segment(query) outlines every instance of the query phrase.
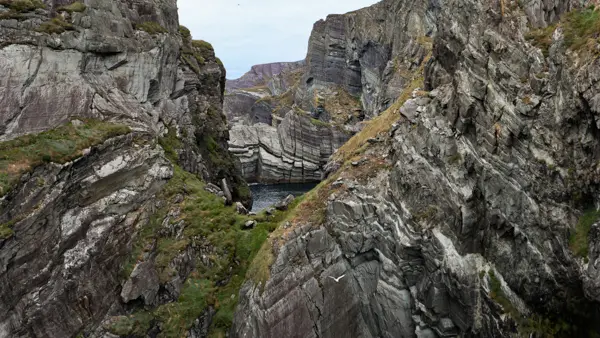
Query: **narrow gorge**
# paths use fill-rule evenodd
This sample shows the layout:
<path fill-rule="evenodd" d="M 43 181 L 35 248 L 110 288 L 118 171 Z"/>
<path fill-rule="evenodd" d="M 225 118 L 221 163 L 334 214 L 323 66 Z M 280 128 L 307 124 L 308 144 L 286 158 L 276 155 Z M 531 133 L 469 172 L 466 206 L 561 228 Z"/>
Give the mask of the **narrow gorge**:
<path fill-rule="evenodd" d="M 226 80 L 226 70 L 210 43 L 180 24 L 177 0 L 0 0 L 0 143 L 0 337 L 84 338 L 181 337 L 279 338 L 396 337 L 599 337 L 600 329 L 600 4 L 590 0 L 385 0 L 350 13 L 330 15 L 314 24 L 304 60 L 256 65 L 238 80 Z M 321 183 L 302 196 L 257 213 L 250 212 L 254 199 L 247 183 Z"/>

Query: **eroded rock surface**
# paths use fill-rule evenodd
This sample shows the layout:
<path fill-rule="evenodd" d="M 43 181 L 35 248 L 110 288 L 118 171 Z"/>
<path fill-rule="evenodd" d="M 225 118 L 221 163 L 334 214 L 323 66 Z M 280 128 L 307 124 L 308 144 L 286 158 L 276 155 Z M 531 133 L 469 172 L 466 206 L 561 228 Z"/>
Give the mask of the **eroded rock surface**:
<path fill-rule="evenodd" d="M 331 163 L 332 175 L 314 195 L 303 210 L 300 204 L 295 223 L 269 240 L 273 260 L 267 274 L 256 276 L 243 287 L 232 337 L 506 337 L 529 336 L 592 337 L 598 330 L 598 224 L 593 225 L 587 239 L 590 254 L 583 258 L 574 253 L 570 240 L 585 209 L 597 206 L 599 192 L 597 111 L 598 59 L 594 53 L 598 41 L 577 49 L 564 38 L 568 22 L 545 31 L 551 42 L 546 51 L 530 34 L 532 28 L 554 23 L 580 4 L 570 1 L 533 2 L 526 4 L 507 1 L 485 2 L 466 0 L 443 2 L 382 1 L 364 13 L 379 13 L 380 27 L 389 27 L 383 36 L 394 36 L 395 17 L 386 17 L 383 13 L 413 6 L 428 11 L 412 12 L 411 22 L 426 23 L 433 35 L 433 56 L 424 69 L 426 91 L 414 91 L 410 98 L 388 112 L 398 116 L 382 136 L 386 141 L 369 145 L 362 155 L 367 161 Z M 348 88 L 358 87 L 358 73 L 334 65 L 343 63 L 330 58 L 315 73 L 314 82 L 344 77 Z M 336 16 L 332 22 L 317 24 L 338 26 L 337 47 L 341 45 L 344 19 Z M 324 204 L 323 218 L 315 217 L 319 203 Z M 419 35 L 429 31 L 407 30 L 400 34 Z M 367 29 L 356 21 L 355 32 Z M 352 15 L 361 18 L 362 10 Z"/>
<path fill-rule="evenodd" d="M 86 0 L 84 4 L 71 1 L 45 0 L 44 4 L 28 1 L 35 8 L 21 9 L 7 0 L 0 4 L 0 89 L 0 141 L 49 130 L 77 118 L 73 125 L 79 126 L 88 118 L 125 124 L 133 129 L 133 133 L 111 138 L 79 153 L 74 161 L 58 164 L 46 159 L 23 177 L 9 193 L 0 198 L 0 226 L 11 231 L 0 240 L 0 337 L 69 337 L 92 332 L 108 313 L 123 314 L 139 301 L 149 306 L 176 300 L 166 297 L 172 284 L 158 283 L 158 276 L 151 265 L 140 262 L 131 276 L 122 276 L 124 262 L 128 259 L 138 232 L 147 225 L 150 215 L 160 207 L 153 198 L 173 175 L 173 163 L 209 182 L 226 182 L 230 199 L 250 204 L 248 190 L 227 151 L 228 129 L 222 110 L 225 70 L 206 43 L 193 43 L 179 26 L 176 1 L 132 0 L 106 1 Z M 190 273 L 189 261 L 181 257 L 179 266 L 183 277 Z M 195 332 L 210 324 L 211 313 Z M 169 231 L 177 233 L 180 229 L 173 225 Z M 8 163 L 11 168 L 25 163 Z"/>

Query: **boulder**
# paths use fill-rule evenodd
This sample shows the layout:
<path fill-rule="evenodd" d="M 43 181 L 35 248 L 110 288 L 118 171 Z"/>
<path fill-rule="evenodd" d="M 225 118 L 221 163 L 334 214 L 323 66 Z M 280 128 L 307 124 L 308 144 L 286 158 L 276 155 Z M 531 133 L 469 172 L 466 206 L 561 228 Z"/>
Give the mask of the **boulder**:
<path fill-rule="evenodd" d="M 294 201 L 295 197 L 292 195 L 288 195 L 288 196 L 278 202 L 274 205 L 275 209 L 282 211 L 283 211 L 287 210 L 290 204 Z"/>
<path fill-rule="evenodd" d="M 249 214 L 248 210 L 246 209 L 242 203 L 238 202 L 236 202 L 235 205 L 236 211 L 238 214 L 245 215 Z"/>
<path fill-rule="evenodd" d="M 154 304 L 159 288 L 159 276 L 152 262 L 143 262 L 136 265 L 128 280 L 123 287 L 121 294 L 122 301 L 126 303 L 141 298 L 144 302 L 144 304 L 149 306 Z"/>

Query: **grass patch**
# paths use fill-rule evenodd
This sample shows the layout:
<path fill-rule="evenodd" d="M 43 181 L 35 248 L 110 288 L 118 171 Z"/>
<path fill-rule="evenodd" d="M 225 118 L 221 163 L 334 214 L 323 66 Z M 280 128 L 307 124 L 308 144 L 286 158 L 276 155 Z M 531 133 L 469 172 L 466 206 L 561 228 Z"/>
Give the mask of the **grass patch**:
<path fill-rule="evenodd" d="M 0 227 L 0 239 L 7 239 L 13 236 L 14 235 L 14 231 L 12 230 L 11 225 L 7 224 L 1 224 Z"/>
<path fill-rule="evenodd" d="M 36 11 L 34 10 L 46 8 L 45 4 L 40 0 L 12 0 L 14 1 L 9 1 L 2 3 L 8 6 L 11 10 L 22 13 L 27 12 Z"/>
<path fill-rule="evenodd" d="M 153 316 L 147 312 L 143 311 L 130 316 L 118 316 L 110 318 L 109 322 L 103 327 L 111 333 L 120 336 L 130 336 L 145 337 L 148 330 L 149 330 Z"/>
<path fill-rule="evenodd" d="M 497 303 L 501 306 L 504 311 L 514 320 L 517 325 L 518 331 L 521 336 L 526 337 L 534 336 L 535 337 L 572 337 L 577 336 L 577 328 L 562 320 L 553 320 L 534 314 L 528 317 L 524 317 L 512 303 L 502 289 L 501 283 L 492 269 L 488 272 L 489 276 L 490 292 L 489 296 Z"/>
<path fill-rule="evenodd" d="M 196 176 L 174 165 L 174 176 L 163 188 L 156 198 L 165 202 L 166 207 L 156 211 L 150 218 L 149 223 L 140 230 L 130 258 L 123 268 L 123 276 L 129 276 L 137 260 L 143 257 L 153 242 L 157 246 L 155 263 L 162 283 L 171 279 L 174 273 L 168 265 L 181 253 L 191 247 L 203 247 L 202 254 L 206 258 L 196 257 L 196 267 L 184 284 L 179 299 L 175 302 L 162 305 L 149 312 L 151 317 L 161 323 L 161 337 L 182 337 L 200 315 L 211 305 L 216 311 L 210 332 L 211 336 L 224 336 L 230 329 L 239 291 L 246 278 L 250 264 L 259 253 L 270 232 L 276 229 L 278 224 L 285 218 L 287 213 L 278 211 L 272 216 L 267 216 L 264 212 L 256 216 L 238 215 L 234 206 L 226 206 L 221 198 L 204 190 L 205 183 Z M 185 226 L 182 239 L 176 239 L 161 232 L 163 221 L 173 206 L 171 202 L 179 193 L 185 197 L 178 206 L 181 211 L 179 218 L 169 220 L 173 224 L 184 220 Z M 174 130 L 169 130 L 168 135 L 159 141 L 174 164 L 174 156 L 181 145 L 177 140 Z M 242 230 L 243 224 L 249 220 L 254 220 L 258 223 L 253 230 Z M 128 328 L 137 326 L 127 322 L 123 326 Z M 211 142 L 207 142 L 207 147 L 211 148 Z M 208 258 L 209 264 L 202 264 Z"/>
<path fill-rule="evenodd" d="M 549 54 L 549 49 L 552 44 L 552 36 L 557 27 L 563 28 L 565 46 L 569 49 L 576 51 L 588 50 L 589 51 L 595 51 L 595 46 L 599 43 L 600 27 L 600 12 L 595 10 L 593 6 L 583 9 L 577 9 L 565 14 L 557 24 L 549 26 L 545 28 L 533 30 L 528 33 L 526 37 L 533 45 L 541 49 L 546 58 Z"/>
<path fill-rule="evenodd" d="M 203 40 L 193 40 L 192 43 L 192 47 L 200 49 L 203 53 L 206 52 L 213 52 L 214 50 L 213 46 L 210 43 Z"/>
<path fill-rule="evenodd" d="M 58 8 L 58 11 L 65 11 L 69 13 L 82 12 L 87 8 L 86 5 L 79 1 L 76 1 L 76 2 L 69 4 L 71 5 L 63 6 Z"/>
<path fill-rule="evenodd" d="M 65 21 L 60 17 L 56 17 L 41 24 L 36 30 L 39 32 L 50 34 L 60 34 L 68 30 L 72 30 L 74 29 L 73 25 Z"/>
<path fill-rule="evenodd" d="M 582 258 L 587 259 L 589 252 L 589 243 L 588 236 L 592 225 L 600 219 L 600 211 L 596 210 L 589 210 L 582 215 L 579 220 L 575 228 L 575 232 L 570 235 L 569 244 L 570 248 L 575 255 Z"/>
<path fill-rule="evenodd" d="M 188 40 L 192 38 L 191 32 L 186 26 L 180 25 L 178 30 L 179 32 L 179 33 L 184 40 Z"/>
<path fill-rule="evenodd" d="M 594 46 L 597 44 L 600 31 L 600 12 L 596 11 L 593 6 L 585 9 L 580 9 L 572 11 L 566 14 L 561 21 L 561 26 L 564 32 L 564 40 L 567 47 L 576 50 L 580 50 L 590 42 L 592 42 Z"/>
<path fill-rule="evenodd" d="M 423 79 L 422 75 L 416 77 L 403 91 L 402 93 L 395 103 L 380 115 L 368 122 L 361 132 L 355 135 L 341 147 L 338 150 L 334 155 L 334 160 L 344 162 L 357 153 L 362 146 L 366 144 L 368 139 L 375 138 L 380 134 L 389 132 L 390 129 L 393 123 L 397 122 L 401 118 L 400 109 L 405 102 L 410 98 L 413 91 L 418 88 L 423 86 Z"/>
<path fill-rule="evenodd" d="M 330 127 L 331 125 L 329 123 L 322 121 L 318 119 L 312 118 L 310 118 L 310 122 L 317 127 Z"/>
<path fill-rule="evenodd" d="M 23 174 L 30 171 L 37 166 L 47 162 L 66 163 L 81 156 L 81 151 L 91 146 L 101 143 L 110 138 L 131 132 L 127 126 L 109 123 L 96 120 L 86 120 L 83 125 L 77 127 L 70 123 L 52 130 L 33 135 L 26 135 L 7 142 L 0 142 L 0 196 L 7 194 Z"/>
<path fill-rule="evenodd" d="M 158 23 L 153 21 L 149 21 L 138 24 L 135 25 L 135 29 L 144 31 L 150 34 L 151 35 L 155 35 L 163 33 L 167 33 L 168 31 L 167 29 Z"/>

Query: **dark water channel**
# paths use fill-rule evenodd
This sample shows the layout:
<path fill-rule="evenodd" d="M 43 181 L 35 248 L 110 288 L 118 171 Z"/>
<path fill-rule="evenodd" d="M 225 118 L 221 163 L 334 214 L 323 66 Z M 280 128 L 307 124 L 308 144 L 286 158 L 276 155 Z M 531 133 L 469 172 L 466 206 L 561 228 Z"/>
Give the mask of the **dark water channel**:
<path fill-rule="evenodd" d="M 309 191 L 319 183 L 313 183 L 268 184 L 251 184 L 250 187 L 253 197 L 254 203 L 251 211 L 258 212 L 276 203 L 280 200 L 291 194 L 297 197 Z"/>

